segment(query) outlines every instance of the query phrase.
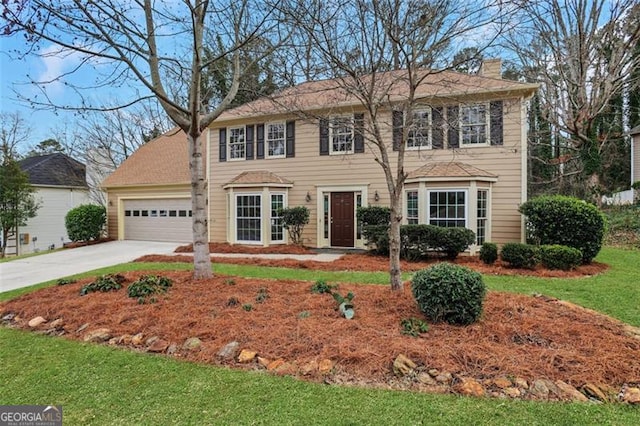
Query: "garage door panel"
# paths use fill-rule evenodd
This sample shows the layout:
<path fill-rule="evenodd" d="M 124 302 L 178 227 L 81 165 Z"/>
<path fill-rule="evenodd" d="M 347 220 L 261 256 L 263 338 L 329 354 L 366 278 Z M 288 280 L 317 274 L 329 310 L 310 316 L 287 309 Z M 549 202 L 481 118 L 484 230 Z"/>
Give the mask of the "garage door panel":
<path fill-rule="evenodd" d="M 146 199 L 144 200 L 125 200 L 124 207 L 125 239 L 132 240 L 166 241 L 185 242 L 192 240 L 192 230 L 191 203 L 190 199 Z"/>

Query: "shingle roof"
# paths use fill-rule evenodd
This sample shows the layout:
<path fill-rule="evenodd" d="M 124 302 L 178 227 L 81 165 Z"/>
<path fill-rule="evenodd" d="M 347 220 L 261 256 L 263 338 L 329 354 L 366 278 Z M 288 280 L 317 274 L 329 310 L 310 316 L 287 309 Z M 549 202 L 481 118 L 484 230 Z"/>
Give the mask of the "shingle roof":
<path fill-rule="evenodd" d="M 125 186 L 182 184 L 188 184 L 190 180 L 187 135 L 177 127 L 170 131 L 144 144 L 129 157 L 109 176 L 102 183 L 103 188 Z"/>
<path fill-rule="evenodd" d="M 61 153 L 48 154 L 29 157 L 20 161 L 19 164 L 22 170 L 28 174 L 29 178 L 29 182 L 33 185 L 39 185 L 73 187 L 87 187 L 86 176 L 86 169 L 85 165 L 70 157 Z"/>
<path fill-rule="evenodd" d="M 285 178 L 279 176 L 271 172 L 263 170 L 258 171 L 247 171 L 243 172 L 224 185 L 226 186 L 253 185 L 282 185 L 289 186 L 293 184 L 293 182 Z"/>
<path fill-rule="evenodd" d="M 630 130 L 629 134 L 632 135 L 640 134 L 640 125 L 637 126 Z"/>
<path fill-rule="evenodd" d="M 425 165 L 413 171 L 408 174 L 407 180 L 426 178 L 482 178 L 497 179 L 498 176 L 492 173 L 483 170 L 468 164 L 456 162 L 433 162 Z"/>
<path fill-rule="evenodd" d="M 321 109 L 329 107 L 356 106 L 360 104 L 357 98 L 343 89 L 344 85 L 337 79 L 332 79 L 302 83 L 293 87 L 287 88 L 270 97 L 264 97 L 224 112 L 215 122 L 241 118 L 242 117 L 284 113 L 295 111 Z M 538 88 L 537 84 L 525 83 L 497 78 L 466 74 L 450 71 L 435 72 L 428 70 L 421 70 L 417 72 L 427 75 L 417 89 L 416 94 L 417 99 L 441 98 L 447 100 L 457 97 L 474 94 L 487 93 L 515 92 L 532 94 Z M 376 82 L 380 95 L 390 102 L 399 102 L 405 99 L 408 91 L 408 83 L 405 69 L 377 74 Z M 362 79 L 366 85 L 367 76 Z"/>

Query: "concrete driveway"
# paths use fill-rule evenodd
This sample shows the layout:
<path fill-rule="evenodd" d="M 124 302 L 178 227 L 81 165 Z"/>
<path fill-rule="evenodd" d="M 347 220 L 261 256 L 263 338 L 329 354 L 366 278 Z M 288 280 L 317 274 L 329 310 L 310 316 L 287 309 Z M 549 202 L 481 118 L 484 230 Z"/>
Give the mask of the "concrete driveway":
<path fill-rule="evenodd" d="M 168 254 L 173 252 L 179 243 L 137 241 L 114 241 L 105 243 L 65 250 L 12 261 L 0 264 L 0 292 L 3 292 L 32 285 L 38 283 L 117 264 L 131 261 L 141 256 L 149 254 Z"/>

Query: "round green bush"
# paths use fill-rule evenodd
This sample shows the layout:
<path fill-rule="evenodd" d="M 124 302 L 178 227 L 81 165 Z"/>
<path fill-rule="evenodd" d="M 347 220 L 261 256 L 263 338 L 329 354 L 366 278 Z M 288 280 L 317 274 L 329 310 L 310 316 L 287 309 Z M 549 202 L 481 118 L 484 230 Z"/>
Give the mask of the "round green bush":
<path fill-rule="evenodd" d="M 575 198 L 563 196 L 543 196 L 531 200 L 521 205 L 519 211 L 526 216 L 528 236 L 532 242 L 542 245 L 563 245 L 575 248 L 582 251 L 582 263 L 590 263 L 601 249 L 606 227 L 606 219 L 597 207 L 582 200 Z"/>
<path fill-rule="evenodd" d="M 560 245 L 545 245 L 540 247 L 539 254 L 541 262 L 546 268 L 551 269 L 570 270 L 575 268 L 581 264 L 583 257 L 580 250 L 571 247 Z"/>
<path fill-rule="evenodd" d="M 413 294 L 420 309 L 431 321 L 438 322 L 444 321 L 450 324 L 461 325 L 468 325 L 478 320 L 481 314 L 486 290 L 484 283 L 480 274 L 468 268 L 444 262 L 429 268 L 418 271 L 412 279 L 412 288 Z"/>
<path fill-rule="evenodd" d="M 480 260 L 487 265 L 494 264 L 498 258 L 498 246 L 494 243 L 488 242 L 484 242 L 481 247 L 479 254 Z"/>
<path fill-rule="evenodd" d="M 537 247 L 532 245 L 519 243 L 507 243 L 504 244 L 500 255 L 502 260 L 507 263 L 512 267 L 517 268 L 534 269 L 539 260 Z"/>
<path fill-rule="evenodd" d="M 104 206 L 92 205 L 81 205 L 69 211 L 65 217 L 65 224 L 68 236 L 71 241 L 87 241 L 99 239 L 102 234 L 106 221 L 106 210 Z"/>

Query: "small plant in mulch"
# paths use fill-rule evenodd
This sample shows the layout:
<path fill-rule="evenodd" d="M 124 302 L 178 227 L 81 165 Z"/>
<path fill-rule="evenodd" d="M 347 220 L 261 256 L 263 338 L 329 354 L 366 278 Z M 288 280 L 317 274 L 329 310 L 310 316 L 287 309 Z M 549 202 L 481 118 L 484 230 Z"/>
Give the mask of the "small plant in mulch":
<path fill-rule="evenodd" d="M 327 293 L 331 294 L 333 290 L 338 288 L 338 285 L 330 285 L 324 280 L 319 279 L 321 280 L 318 280 L 312 285 L 311 290 L 312 293 L 321 294 Z"/>
<path fill-rule="evenodd" d="M 227 303 L 226 302 L 227 307 L 234 307 L 240 304 L 240 303 L 239 299 L 233 296 L 232 296 L 228 298 Z"/>
<path fill-rule="evenodd" d="M 255 299 L 257 303 L 262 303 L 266 301 L 269 297 L 268 291 L 265 287 L 261 287 L 258 291 Z"/>
<path fill-rule="evenodd" d="M 74 279 L 64 278 L 62 278 L 57 280 L 57 285 L 61 286 L 70 284 L 75 283 L 78 281 Z"/>
<path fill-rule="evenodd" d="M 143 304 L 149 302 L 154 303 L 158 300 L 153 296 L 157 294 L 166 293 L 172 285 L 172 280 L 166 277 L 153 275 L 143 275 L 136 281 L 129 285 L 128 290 L 128 296 L 132 298 L 136 298 L 139 304 Z"/>
<path fill-rule="evenodd" d="M 85 295 L 90 293 L 99 291 L 100 292 L 116 291 L 122 288 L 122 284 L 127 280 L 123 275 L 117 274 L 107 274 L 99 277 L 94 281 L 82 287 L 80 294 Z"/>
<path fill-rule="evenodd" d="M 350 291 L 346 296 L 342 296 L 339 292 L 333 292 L 332 295 L 334 299 L 338 305 L 338 310 L 341 314 L 343 316 L 347 319 L 352 319 L 355 314 L 354 304 L 353 306 L 352 299 L 354 298 L 354 294 Z"/>
<path fill-rule="evenodd" d="M 424 321 L 415 317 L 407 318 L 401 320 L 401 334 L 414 337 L 418 337 L 419 335 L 428 331 L 428 324 Z"/>
<path fill-rule="evenodd" d="M 229 278 L 224 280 L 224 284 L 227 285 L 232 286 L 236 284 L 235 280 L 231 278 Z"/>
<path fill-rule="evenodd" d="M 310 317 L 311 315 L 312 314 L 308 311 L 303 311 L 299 313 L 298 316 L 299 319 L 305 319 Z"/>
<path fill-rule="evenodd" d="M 252 310 L 253 309 L 252 305 L 247 303 L 248 304 L 243 304 L 242 308 L 244 308 L 242 309 L 248 312 Z"/>

